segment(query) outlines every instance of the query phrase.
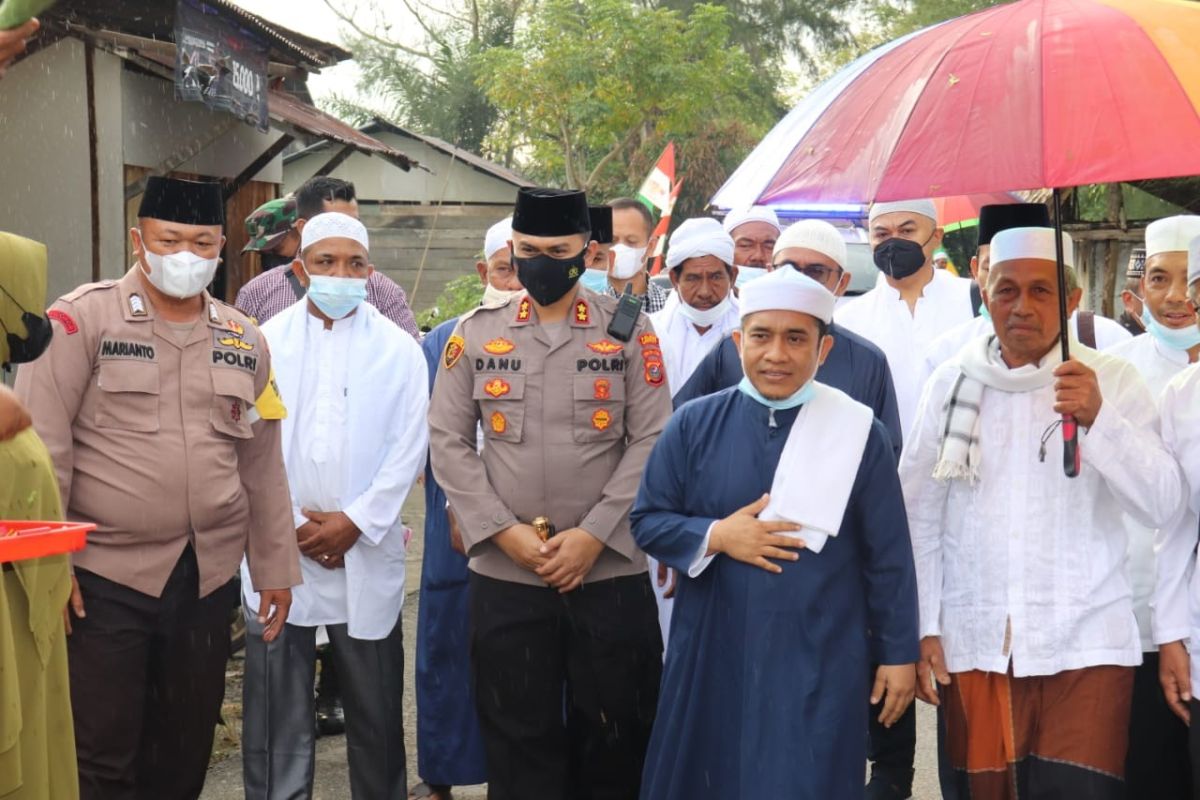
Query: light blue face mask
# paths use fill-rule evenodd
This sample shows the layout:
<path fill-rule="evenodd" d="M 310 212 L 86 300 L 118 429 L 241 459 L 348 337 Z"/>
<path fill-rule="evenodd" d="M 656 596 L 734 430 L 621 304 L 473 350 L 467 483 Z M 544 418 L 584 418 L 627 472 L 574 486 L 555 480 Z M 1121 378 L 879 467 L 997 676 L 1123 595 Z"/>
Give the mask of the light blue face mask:
<path fill-rule="evenodd" d="M 579 280 L 580 284 L 591 291 L 602 294 L 606 292 L 608 287 L 608 276 L 606 271 L 588 268 L 584 270 L 583 276 Z"/>
<path fill-rule="evenodd" d="M 365 299 L 367 294 L 365 278 L 352 278 L 317 275 L 309 275 L 308 297 L 321 312 L 331 319 L 338 320 L 350 315 Z"/>
<path fill-rule="evenodd" d="M 1141 318 L 1146 331 L 1168 348 L 1181 351 L 1188 350 L 1200 344 L 1200 329 L 1194 324 L 1183 329 L 1175 329 L 1164 326 L 1155 319 L 1147 304 L 1143 303 L 1143 310 Z"/>
<path fill-rule="evenodd" d="M 981 302 L 979 309 L 979 316 L 984 319 L 989 323 L 993 322 L 992 321 L 992 317 L 988 308 L 987 304 Z"/>
<path fill-rule="evenodd" d="M 738 385 L 738 390 L 762 405 L 777 411 L 795 408 L 811 400 L 815 394 L 814 382 L 811 378 L 798 390 L 787 398 L 775 400 L 769 399 L 762 395 L 754 386 L 748 377 L 743 377 Z"/>

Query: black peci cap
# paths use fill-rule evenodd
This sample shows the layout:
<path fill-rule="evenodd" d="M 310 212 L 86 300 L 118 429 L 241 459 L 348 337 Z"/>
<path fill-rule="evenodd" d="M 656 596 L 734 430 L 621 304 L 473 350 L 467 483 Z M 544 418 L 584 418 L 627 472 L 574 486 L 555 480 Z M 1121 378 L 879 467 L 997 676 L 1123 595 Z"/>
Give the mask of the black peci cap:
<path fill-rule="evenodd" d="M 577 190 L 565 190 L 537 187 L 530 188 L 526 187 L 518 190 L 513 217 L 513 230 L 533 236 L 565 236 L 577 234 L 588 234 L 591 230 L 591 221 L 585 192 Z"/>
<path fill-rule="evenodd" d="M 590 206 L 589 211 L 591 230 L 591 238 L 599 244 L 611 244 L 613 240 L 613 209 L 608 206 Z"/>
<path fill-rule="evenodd" d="M 1047 208 L 1043 203 L 1016 203 L 1014 204 L 995 204 L 982 206 L 979 215 L 977 247 L 990 244 L 995 234 L 1011 228 L 1026 227 L 1050 227 L 1050 220 Z"/>
<path fill-rule="evenodd" d="M 199 182 L 156 176 L 150 176 L 136 216 L 145 217 L 191 225 L 224 226 L 224 198 L 221 184 L 216 182 Z"/>

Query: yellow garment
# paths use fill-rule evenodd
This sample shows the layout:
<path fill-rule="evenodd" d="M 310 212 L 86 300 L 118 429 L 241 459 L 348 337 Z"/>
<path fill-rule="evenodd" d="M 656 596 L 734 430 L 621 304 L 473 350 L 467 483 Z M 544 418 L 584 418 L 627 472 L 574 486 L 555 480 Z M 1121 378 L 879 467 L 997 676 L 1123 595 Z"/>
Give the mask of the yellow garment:
<path fill-rule="evenodd" d="M 65 555 L 13 563 L 14 570 L 0 569 L 0 800 L 73 800 L 79 796 L 67 661 L 67 650 L 62 614 L 70 593 L 69 560 Z M 0 520 L 55 520 L 63 518 L 53 464 L 46 448 L 31 428 L 0 444 Z"/>

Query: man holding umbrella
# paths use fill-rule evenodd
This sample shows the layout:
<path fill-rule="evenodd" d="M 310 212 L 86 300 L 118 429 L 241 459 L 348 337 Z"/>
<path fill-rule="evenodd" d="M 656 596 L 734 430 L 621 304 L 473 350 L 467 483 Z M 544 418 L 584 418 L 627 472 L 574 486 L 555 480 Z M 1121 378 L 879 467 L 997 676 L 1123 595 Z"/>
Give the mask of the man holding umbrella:
<path fill-rule="evenodd" d="M 900 468 L 917 569 L 922 642 L 917 692 L 927 702 L 946 705 L 947 746 L 961 796 L 985 800 L 1035 796 L 1122 798 L 1133 675 L 1141 656 L 1125 563 L 1128 534 L 1122 511 L 1147 526 L 1164 525 L 1181 504 L 1184 490 L 1177 466 L 1159 439 L 1152 397 L 1134 366 L 1082 347 L 1064 364 L 1058 342 L 1061 329 L 1055 233 L 1051 228 L 1013 228 L 997 234 L 991 245 L 992 264 L 985 295 L 996 333 L 972 340 L 956 358 L 938 368 L 926 388 Z M 1082 462 L 1078 478 L 1064 476 L 1059 416 L 1070 414 L 1079 422 Z M 1065 298 L 1068 313 L 1079 304 L 1079 290 Z M 1071 240 L 1063 238 L 1063 261 L 1072 260 Z"/>

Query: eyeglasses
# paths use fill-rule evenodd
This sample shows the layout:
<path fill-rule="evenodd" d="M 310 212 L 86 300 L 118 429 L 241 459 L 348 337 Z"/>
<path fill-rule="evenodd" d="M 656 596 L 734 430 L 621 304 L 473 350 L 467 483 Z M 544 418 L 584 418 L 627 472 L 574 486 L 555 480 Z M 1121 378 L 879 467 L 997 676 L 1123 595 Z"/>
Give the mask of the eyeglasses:
<path fill-rule="evenodd" d="M 784 261 L 774 265 L 776 269 L 789 266 L 804 275 L 823 285 L 827 283 L 832 279 L 839 279 L 845 271 L 839 267 L 831 267 L 818 263 L 801 264 L 791 261 Z"/>

